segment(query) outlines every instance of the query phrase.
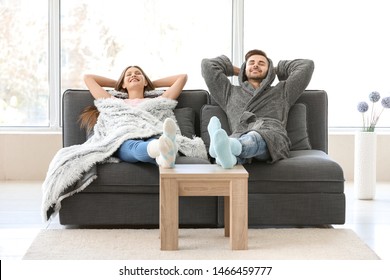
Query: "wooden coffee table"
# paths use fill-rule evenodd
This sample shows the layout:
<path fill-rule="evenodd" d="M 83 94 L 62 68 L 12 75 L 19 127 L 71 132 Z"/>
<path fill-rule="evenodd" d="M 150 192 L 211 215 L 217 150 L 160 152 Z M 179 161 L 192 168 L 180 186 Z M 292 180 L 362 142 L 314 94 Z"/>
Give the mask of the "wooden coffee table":
<path fill-rule="evenodd" d="M 214 164 L 178 164 L 172 169 L 166 169 L 160 168 L 160 228 L 161 250 L 178 250 L 178 222 L 179 218 L 178 207 L 180 196 L 224 196 L 224 214 L 225 236 L 230 238 L 231 250 L 246 250 L 248 245 L 247 235 L 248 231 L 248 173 L 243 166 L 237 165 L 230 169 L 226 169 Z"/>

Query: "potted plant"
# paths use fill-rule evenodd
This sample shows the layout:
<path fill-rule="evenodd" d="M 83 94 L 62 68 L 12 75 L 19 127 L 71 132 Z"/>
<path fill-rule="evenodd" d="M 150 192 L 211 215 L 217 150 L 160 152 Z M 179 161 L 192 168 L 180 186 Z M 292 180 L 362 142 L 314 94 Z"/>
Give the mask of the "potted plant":
<path fill-rule="evenodd" d="M 382 113 L 386 108 L 390 108 L 390 97 L 383 98 L 381 102 L 382 108 L 378 109 L 376 105 L 381 98 L 379 92 L 374 91 L 369 94 L 369 100 L 372 102 L 371 111 L 367 102 L 359 102 L 357 108 L 362 115 L 363 124 L 362 129 L 355 134 L 355 150 L 354 173 L 355 194 L 358 199 L 374 199 L 375 195 L 376 175 L 376 137 L 375 128 Z"/>

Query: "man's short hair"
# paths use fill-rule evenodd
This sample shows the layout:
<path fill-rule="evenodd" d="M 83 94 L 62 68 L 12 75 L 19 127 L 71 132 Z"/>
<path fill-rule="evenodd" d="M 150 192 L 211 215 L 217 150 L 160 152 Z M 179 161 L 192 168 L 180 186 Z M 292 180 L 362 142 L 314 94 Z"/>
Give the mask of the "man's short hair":
<path fill-rule="evenodd" d="M 247 62 L 247 61 L 251 56 L 255 55 L 259 55 L 263 56 L 268 59 L 268 58 L 265 52 L 261 50 L 255 49 L 253 50 L 248 51 L 246 55 L 245 56 L 245 62 Z"/>

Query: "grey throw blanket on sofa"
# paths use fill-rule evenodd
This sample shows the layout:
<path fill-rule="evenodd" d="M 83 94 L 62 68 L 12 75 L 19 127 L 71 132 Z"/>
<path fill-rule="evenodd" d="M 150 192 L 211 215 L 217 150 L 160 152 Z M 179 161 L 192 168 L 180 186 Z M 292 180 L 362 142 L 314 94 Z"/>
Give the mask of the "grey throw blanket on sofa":
<path fill-rule="evenodd" d="M 96 178 L 96 174 L 81 184 L 73 186 L 81 177 L 97 163 L 107 161 L 126 139 L 135 139 L 148 138 L 153 136 L 162 134 L 163 121 L 169 117 L 176 120 L 173 111 L 177 104 L 177 101 L 161 97 L 147 100 L 142 103 L 137 107 L 133 107 L 126 104 L 123 100 L 114 98 L 96 100 L 95 104 L 100 113 L 95 127 L 93 136 L 84 143 L 80 145 L 76 145 L 60 149 L 54 157 L 50 164 L 43 186 L 42 215 L 45 222 L 50 218 L 51 214 L 55 214 L 60 210 L 62 200 L 82 190 L 90 184 Z M 180 131 L 178 128 L 177 140 L 179 151 L 183 153 L 185 156 L 202 158 L 207 159 L 207 153 L 206 148 L 202 139 L 198 137 L 191 139 L 180 135 Z"/>

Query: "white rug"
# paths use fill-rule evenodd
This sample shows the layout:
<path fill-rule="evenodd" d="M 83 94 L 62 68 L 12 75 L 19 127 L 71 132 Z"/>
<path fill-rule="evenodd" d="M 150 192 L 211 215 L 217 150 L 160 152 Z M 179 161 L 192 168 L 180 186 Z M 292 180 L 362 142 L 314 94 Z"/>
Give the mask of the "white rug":
<path fill-rule="evenodd" d="M 179 229 L 179 251 L 160 251 L 159 231 L 155 229 L 151 230 L 121 229 L 60 229 L 42 230 L 30 246 L 23 259 L 52 260 L 124 260 L 133 259 L 144 260 L 159 259 L 202 260 L 219 259 L 223 260 L 246 259 L 291 260 L 359 260 L 380 259 L 351 229 L 321 229 L 315 228 L 293 229 L 249 229 L 248 236 L 248 250 L 240 251 L 231 251 L 229 243 L 229 239 L 223 236 L 223 229 Z"/>

